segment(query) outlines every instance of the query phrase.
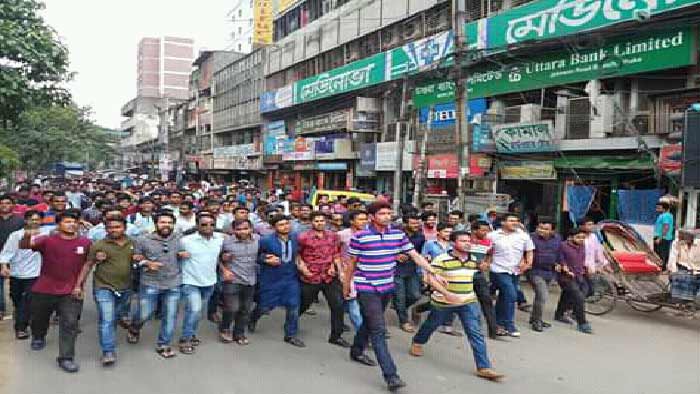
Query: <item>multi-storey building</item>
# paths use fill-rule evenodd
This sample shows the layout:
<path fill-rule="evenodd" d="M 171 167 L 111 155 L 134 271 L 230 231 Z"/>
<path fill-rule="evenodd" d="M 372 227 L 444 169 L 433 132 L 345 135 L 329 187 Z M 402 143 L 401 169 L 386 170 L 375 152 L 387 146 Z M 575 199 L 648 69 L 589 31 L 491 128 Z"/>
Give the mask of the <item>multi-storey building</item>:
<path fill-rule="evenodd" d="M 253 50 L 254 44 L 254 0 L 235 0 L 234 5 L 227 15 L 231 27 L 230 32 L 230 43 L 229 48 L 233 51 L 240 53 L 249 53 Z"/>
<path fill-rule="evenodd" d="M 274 179 L 283 186 L 297 188 L 322 187 L 390 190 L 404 201 L 410 201 L 415 177 L 426 194 L 458 196 L 472 214 L 497 204 L 500 209 L 519 209 L 523 216 L 555 216 L 563 222 L 582 216 L 592 204 L 596 214 L 647 224 L 654 210 L 638 201 L 655 201 L 659 194 L 674 190 L 673 154 L 680 148 L 672 143 L 684 133 L 686 109 L 700 99 L 697 84 L 697 30 L 698 0 L 667 2 L 645 1 L 630 3 L 619 0 L 562 3 L 554 0 L 483 2 L 451 1 L 304 1 L 290 2 L 275 14 L 275 43 L 265 61 L 266 91 L 260 99 L 264 122 L 265 162 L 278 163 Z M 465 89 L 467 101 L 463 112 L 455 106 L 456 85 Z M 393 185 L 393 174 L 399 165 L 405 172 L 397 190 Z M 467 122 L 464 135 L 456 136 L 456 121 Z M 465 197 L 469 189 L 489 194 Z M 456 82 L 458 68 L 465 79 Z M 467 187 L 457 191 L 458 180 Z M 469 112 L 462 120 L 456 114 Z M 455 53 L 461 61 L 455 67 Z"/>

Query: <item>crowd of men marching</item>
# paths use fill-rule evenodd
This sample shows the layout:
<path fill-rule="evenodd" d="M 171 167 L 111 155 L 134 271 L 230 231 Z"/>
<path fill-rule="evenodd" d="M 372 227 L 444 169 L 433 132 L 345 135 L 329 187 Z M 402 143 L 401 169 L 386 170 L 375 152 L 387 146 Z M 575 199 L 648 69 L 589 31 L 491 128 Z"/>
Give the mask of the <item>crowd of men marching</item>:
<path fill-rule="evenodd" d="M 92 276 L 91 292 L 98 310 L 98 334 L 103 366 L 116 364 L 118 331 L 125 330 L 128 343 L 138 344 L 142 327 L 156 314 L 161 320 L 155 351 L 163 358 L 195 353 L 200 341 L 198 328 L 202 315 L 218 324 L 219 342 L 249 345 L 249 336 L 274 308 L 285 308 L 283 340 L 294 347 L 306 347 L 298 329 L 300 314 L 311 313 L 322 292 L 332 316 L 328 343 L 349 349 L 350 360 L 368 366 L 379 365 L 387 386 L 392 391 L 404 386 L 387 345 L 385 310 L 391 303 L 403 331 L 415 334 L 408 348 L 411 355 L 421 357 L 432 334 L 436 331 L 461 336 L 452 326 L 456 316 L 471 346 L 478 377 L 496 381 L 505 376 L 493 369 L 480 323 L 483 314 L 489 338 L 521 336 L 514 317 L 517 309 L 528 308 L 520 287 L 520 275 L 526 275 L 536 294 L 530 313 L 530 328 L 539 333 L 550 327 L 543 314 L 551 282 L 558 282 L 562 292 L 553 319 L 587 333 L 593 332 L 584 312 L 584 300 L 590 289 L 589 275 L 605 269 L 607 262 L 590 220 L 585 220 L 563 240 L 550 220 L 540 218 L 535 232 L 527 234 L 516 215 L 471 217 L 466 220 L 461 212 L 451 212 L 442 223 L 429 203 L 395 214 L 383 197 L 365 206 L 359 200 L 341 197 L 335 202 L 322 197 L 317 208 L 303 202 L 301 193 L 275 193 L 264 199 L 259 191 L 243 186 L 179 188 L 173 183 L 147 182 L 137 187 L 85 180 L 49 187 L 22 185 L 13 193 L 0 196 L 0 274 L 9 280 L 16 339 L 29 340 L 32 351 L 43 350 L 52 320 L 58 320 L 59 344 L 58 366 L 69 373 L 79 371 L 74 351 L 88 278 Z M 174 339 L 179 305 L 184 313 L 179 337 Z M 352 342 L 342 336 L 346 331 L 354 331 Z M 365 353 L 371 343 L 375 359 Z M 353 328 L 345 324 L 347 314 Z"/>

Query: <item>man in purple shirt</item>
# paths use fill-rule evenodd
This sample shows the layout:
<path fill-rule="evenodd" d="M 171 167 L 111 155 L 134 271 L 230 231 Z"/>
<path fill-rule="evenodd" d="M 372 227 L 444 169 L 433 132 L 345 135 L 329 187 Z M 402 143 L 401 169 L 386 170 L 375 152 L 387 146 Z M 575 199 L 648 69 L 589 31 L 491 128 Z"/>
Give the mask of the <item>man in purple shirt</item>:
<path fill-rule="evenodd" d="M 585 298 L 585 294 L 587 294 L 586 267 L 585 262 L 586 258 L 585 245 L 587 234 L 582 228 L 577 228 L 572 230 L 568 240 L 561 245 L 559 263 L 555 269 L 558 273 L 558 281 L 561 288 L 561 295 L 555 313 L 555 320 L 568 324 L 574 323 L 563 315 L 566 310 L 572 309 L 577 323 L 577 329 L 581 332 L 588 334 L 593 334 L 591 326 L 587 321 L 584 308 Z"/>
<path fill-rule="evenodd" d="M 555 276 L 555 267 L 558 262 L 560 254 L 561 238 L 554 230 L 554 223 L 549 219 L 543 219 L 541 218 L 537 227 L 536 232 L 531 234 L 531 238 L 535 246 L 532 269 L 528 272 L 527 277 L 533 288 L 535 293 L 535 297 L 533 306 L 530 317 L 530 324 L 533 331 L 542 332 L 544 328 L 549 328 L 551 325 L 542 320 L 543 309 L 547 301 L 549 290 L 549 284 Z"/>

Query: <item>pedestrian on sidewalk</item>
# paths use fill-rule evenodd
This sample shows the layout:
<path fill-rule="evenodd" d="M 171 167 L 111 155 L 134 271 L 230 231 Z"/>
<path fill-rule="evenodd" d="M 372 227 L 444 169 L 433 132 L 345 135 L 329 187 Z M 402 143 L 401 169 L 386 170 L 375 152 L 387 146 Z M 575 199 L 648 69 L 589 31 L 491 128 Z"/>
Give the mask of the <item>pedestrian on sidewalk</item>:
<path fill-rule="evenodd" d="M 580 228 L 572 229 L 568 240 L 561 245 L 559 264 L 556 269 L 558 273 L 558 282 L 561 288 L 561 295 L 555 313 L 554 320 L 568 324 L 574 323 L 563 314 L 568 310 L 573 309 L 573 314 L 576 320 L 578 330 L 583 333 L 589 334 L 593 333 L 591 326 L 587 321 L 584 307 L 586 294 L 588 293 L 588 283 L 585 278 L 587 271 L 585 263 L 586 252 L 585 251 L 586 232 Z"/>
<path fill-rule="evenodd" d="M 553 221 L 545 218 L 540 218 L 540 221 L 535 232 L 531 234 L 531 238 L 535 246 L 532 269 L 527 274 L 528 279 L 535 293 L 534 304 L 530 316 L 530 324 L 533 331 L 542 332 L 544 328 L 548 328 L 552 325 L 544 321 L 542 317 L 544 308 L 547 302 L 549 291 L 549 284 L 556 276 L 555 268 L 559 262 L 562 241 L 560 236 L 556 233 Z"/>

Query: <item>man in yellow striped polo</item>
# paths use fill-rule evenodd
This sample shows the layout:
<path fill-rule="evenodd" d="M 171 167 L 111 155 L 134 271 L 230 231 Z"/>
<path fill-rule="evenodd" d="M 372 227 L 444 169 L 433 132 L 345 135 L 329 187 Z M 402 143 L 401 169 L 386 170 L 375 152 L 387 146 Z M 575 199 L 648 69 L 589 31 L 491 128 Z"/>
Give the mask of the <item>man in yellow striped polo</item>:
<path fill-rule="evenodd" d="M 423 356 L 423 345 L 427 342 L 434 331 L 453 313 L 459 317 L 472 349 L 477 368 L 477 376 L 494 381 L 500 379 L 505 375 L 495 372 L 492 368 L 487 352 L 485 340 L 482 334 L 480 321 L 481 313 L 477 298 L 473 288 L 473 278 L 478 270 L 477 262 L 470 260 L 470 235 L 464 231 L 457 231 L 452 233 L 450 239 L 453 244 L 453 248 L 450 252 L 439 255 L 431 261 L 431 265 L 434 269 L 436 275 L 444 278 L 447 282 L 446 287 L 439 283 L 432 277 L 428 277 L 428 283 L 433 289 L 431 300 L 431 313 L 413 338 L 410 354 L 417 357 Z"/>

